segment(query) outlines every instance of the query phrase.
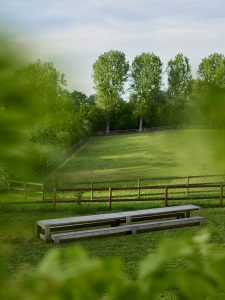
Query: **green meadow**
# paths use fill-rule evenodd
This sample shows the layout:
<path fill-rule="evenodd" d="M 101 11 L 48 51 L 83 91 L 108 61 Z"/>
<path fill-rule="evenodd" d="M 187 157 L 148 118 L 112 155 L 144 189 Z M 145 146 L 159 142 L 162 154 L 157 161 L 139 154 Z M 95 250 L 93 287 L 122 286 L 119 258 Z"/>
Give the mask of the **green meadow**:
<path fill-rule="evenodd" d="M 67 177 L 76 182 L 85 181 L 120 180 L 150 177 L 215 174 L 224 172 L 224 161 L 222 144 L 219 138 L 224 134 L 218 131 L 194 130 L 176 130 L 163 132 L 127 135 L 98 137 L 93 137 L 75 153 L 64 162 L 55 172 L 62 181 Z M 152 232 L 131 236 L 124 236 L 95 239 L 67 243 L 57 246 L 50 243 L 45 243 L 36 237 L 36 221 L 42 219 L 101 213 L 108 211 L 107 205 L 103 204 L 84 205 L 80 206 L 73 204 L 62 204 L 57 206 L 55 211 L 50 204 L 41 205 L 35 204 L 31 205 L 2 205 L 0 223 L 0 254 L 4 261 L 10 276 L 14 276 L 16 270 L 25 271 L 33 269 L 50 248 L 57 247 L 63 250 L 68 247 L 83 246 L 92 257 L 120 257 L 130 278 L 136 278 L 138 263 L 150 252 L 154 252 L 161 239 L 168 238 L 175 241 L 181 237 L 192 236 L 198 233 L 202 228 L 195 227 Z M 225 244 L 224 230 L 225 226 L 225 207 L 219 207 L 218 201 L 211 201 L 206 203 L 201 203 L 204 209 L 206 221 L 203 227 L 211 232 L 211 241 L 216 253 L 224 250 Z M 152 207 L 151 202 L 142 204 L 122 203 L 113 206 L 113 211 L 117 211 Z M 178 269 L 182 267 L 182 261 L 176 261 L 169 267 Z M 1 195 L 3 201 L 10 200 L 11 195 Z"/>
<path fill-rule="evenodd" d="M 225 172 L 223 146 L 224 131 L 214 130 L 174 130 L 151 133 L 113 136 L 92 137 L 88 143 L 72 156 L 63 165 L 56 173 L 59 177 L 72 179 L 74 182 L 85 181 L 121 180 L 143 178 L 174 176 L 205 175 L 221 173 Z"/>

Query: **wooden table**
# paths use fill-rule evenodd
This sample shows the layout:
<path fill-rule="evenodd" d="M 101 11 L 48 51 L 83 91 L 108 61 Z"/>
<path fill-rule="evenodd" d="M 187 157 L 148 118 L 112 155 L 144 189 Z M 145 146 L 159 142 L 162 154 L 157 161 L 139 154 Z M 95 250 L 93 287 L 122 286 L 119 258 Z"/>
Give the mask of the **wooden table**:
<path fill-rule="evenodd" d="M 203 222 L 202 214 L 202 210 L 199 206 L 191 205 L 183 205 L 181 206 L 176 206 L 130 211 L 85 216 L 43 220 L 37 221 L 37 236 L 46 241 L 50 241 L 54 237 L 57 241 L 61 234 L 63 240 L 67 235 L 68 239 L 79 235 L 77 231 L 73 232 L 74 234 L 69 232 L 56 234 L 52 234 L 52 232 L 75 229 L 95 227 L 94 229 L 84 230 L 81 232 L 81 236 L 85 237 L 85 231 L 87 237 L 94 234 L 99 235 L 104 234 L 104 229 L 106 229 L 105 232 L 115 234 L 121 232 L 128 231 L 130 228 L 134 234 L 135 228 L 146 227 L 151 228 L 153 222 L 145 223 L 145 226 L 141 223 L 136 223 L 141 221 L 159 219 L 164 219 L 164 225 L 162 225 L 163 220 L 158 222 L 159 228 L 162 227 L 166 224 L 169 226 L 176 226 L 179 224 L 192 223 L 189 221 L 193 220 L 193 223 L 199 222 L 199 223 Z M 197 211 L 198 216 L 187 221 L 192 211 Z M 111 228 L 97 228 L 96 227 L 110 224 Z M 165 221 L 172 218 L 174 222 L 167 223 Z M 155 226 L 157 226 L 157 222 L 154 222 Z M 180 222 L 185 219 L 185 222 Z"/>

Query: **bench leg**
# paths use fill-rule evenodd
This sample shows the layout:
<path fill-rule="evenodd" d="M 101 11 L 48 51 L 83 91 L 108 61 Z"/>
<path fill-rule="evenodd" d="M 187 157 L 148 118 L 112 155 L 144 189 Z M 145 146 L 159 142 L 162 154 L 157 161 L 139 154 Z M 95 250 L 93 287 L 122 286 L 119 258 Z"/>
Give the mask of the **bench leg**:
<path fill-rule="evenodd" d="M 44 226 L 44 235 L 45 241 L 50 241 L 51 240 L 50 227 L 51 226 Z"/>
<path fill-rule="evenodd" d="M 60 242 L 60 240 L 58 239 L 54 239 L 54 244 L 59 244 Z"/>
<path fill-rule="evenodd" d="M 127 225 L 131 224 L 131 218 L 132 217 L 128 216 L 126 218 L 126 223 Z"/>
<path fill-rule="evenodd" d="M 199 208 L 198 211 L 199 216 L 204 217 L 203 213 L 203 209 L 201 208 Z"/>
<path fill-rule="evenodd" d="M 137 229 L 136 228 L 132 228 L 132 235 L 137 234 Z"/>
<path fill-rule="evenodd" d="M 190 211 L 187 211 L 186 214 L 186 218 L 189 218 L 190 216 Z"/>

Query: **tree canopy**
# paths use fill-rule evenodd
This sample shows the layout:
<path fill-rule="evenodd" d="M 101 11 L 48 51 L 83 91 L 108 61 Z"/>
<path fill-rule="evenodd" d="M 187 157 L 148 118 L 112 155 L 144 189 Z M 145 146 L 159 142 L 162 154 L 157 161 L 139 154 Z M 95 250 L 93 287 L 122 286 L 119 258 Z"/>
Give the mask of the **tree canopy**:
<path fill-rule="evenodd" d="M 191 68 L 189 63 L 189 59 L 181 54 L 177 54 L 175 58 L 170 60 L 168 63 L 167 69 L 168 79 L 168 93 L 170 97 L 186 97 L 190 94 L 191 90 L 192 79 Z"/>
<path fill-rule="evenodd" d="M 113 50 L 106 52 L 98 57 L 93 66 L 93 76 L 97 99 L 97 105 L 104 111 L 106 118 L 107 122 L 107 126 L 106 131 L 109 132 L 109 124 L 112 113 L 116 108 L 121 96 L 124 91 L 124 84 L 127 79 L 128 74 L 129 66 L 124 53 L 119 51 Z"/>
<path fill-rule="evenodd" d="M 139 130 L 142 131 L 142 119 L 147 109 L 152 103 L 155 99 L 159 93 L 161 87 L 162 81 L 162 63 L 159 57 L 152 53 L 143 53 L 140 55 L 136 56 L 131 66 L 131 83 L 132 99 L 135 104 L 135 111 L 140 119 Z"/>
<path fill-rule="evenodd" d="M 198 79 L 208 84 L 213 84 L 217 85 L 220 80 L 222 74 L 224 74 L 224 65 L 225 67 L 224 59 L 225 59 L 223 54 L 215 53 L 207 57 L 202 59 L 202 60 L 198 68 L 197 75 L 198 73 Z"/>

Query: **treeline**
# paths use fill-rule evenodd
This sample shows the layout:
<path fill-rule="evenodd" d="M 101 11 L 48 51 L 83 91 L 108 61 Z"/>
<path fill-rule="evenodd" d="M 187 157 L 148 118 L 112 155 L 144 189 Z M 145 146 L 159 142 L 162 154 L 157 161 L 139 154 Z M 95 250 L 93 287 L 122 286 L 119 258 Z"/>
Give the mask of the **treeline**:
<path fill-rule="evenodd" d="M 193 76 L 188 58 L 182 54 L 178 54 L 168 62 L 166 68 L 164 68 L 160 57 L 152 53 L 143 53 L 135 57 L 130 65 L 126 59 L 124 53 L 112 50 L 99 56 L 93 65 L 93 77 L 96 96 L 92 96 L 93 101 L 87 105 L 88 100 L 84 100 L 87 109 L 88 105 L 91 111 L 90 117 L 87 113 L 86 115 L 94 131 L 103 130 L 109 131 L 118 129 L 139 128 L 140 132 L 144 127 L 171 125 L 186 125 L 191 123 L 197 125 L 202 125 L 207 126 L 213 123 L 208 110 L 214 110 L 219 98 L 224 95 L 225 87 L 225 57 L 221 54 L 215 53 L 203 59 L 200 63 L 195 77 Z M 82 103 L 82 99 L 88 99 L 84 94 L 74 91 L 71 95 L 75 95 L 76 101 Z M 125 93 L 127 101 L 122 98 Z M 219 120 L 214 119 L 215 123 Z"/>

